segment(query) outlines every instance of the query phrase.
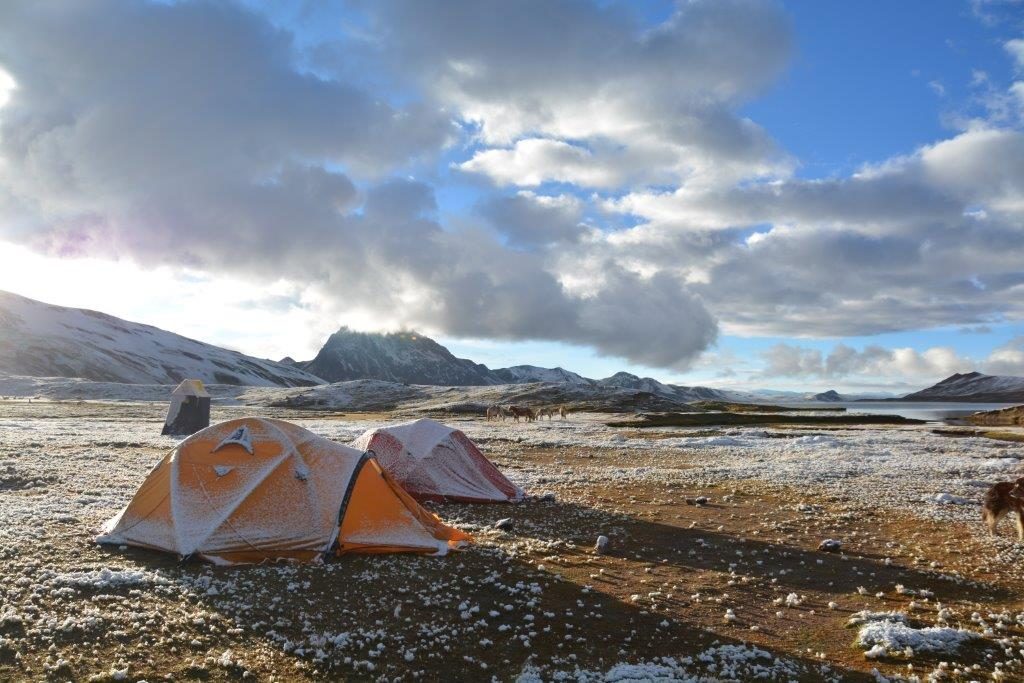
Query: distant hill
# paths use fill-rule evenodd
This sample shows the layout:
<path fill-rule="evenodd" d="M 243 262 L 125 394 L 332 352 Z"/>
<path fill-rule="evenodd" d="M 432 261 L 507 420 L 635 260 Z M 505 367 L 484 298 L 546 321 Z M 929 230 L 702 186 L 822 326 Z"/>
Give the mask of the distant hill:
<path fill-rule="evenodd" d="M 297 361 L 288 355 L 277 362 L 254 357 L 180 336 L 154 327 L 127 321 L 100 312 L 49 305 L 10 293 L 0 292 L 0 374 L 34 377 L 59 377 L 128 384 L 174 384 L 185 378 L 198 378 L 209 384 L 296 387 L 357 380 L 372 380 L 399 384 L 453 387 L 524 385 L 562 386 L 548 398 L 570 391 L 574 399 L 586 403 L 600 394 L 623 401 L 634 396 L 650 409 L 655 405 L 674 406 L 698 400 L 737 401 L 757 400 L 755 396 L 741 392 L 675 385 L 623 372 L 601 380 L 591 379 L 559 367 L 552 368 L 524 365 L 495 369 L 453 355 L 446 347 L 415 331 L 386 334 L 357 332 L 344 327 L 332 335 L 311 361 Z"/>
<path fill-rule="evenodd" d="M 626 372 L 619 372 L 614 375 L 596 382 L 600 386 L 634 390 L 650 393 L 658 396 L 680 402 L 686 402 L 704 400 L 736 400 L 735 393 L 704 387 L 691 387 L 667 384 L 650 378 L 642 378 Z"/>
<path fill-rule="evenodd" d="M 552 368 L 524 365 L 495 369 L 455 356 L 441 344 L 418 332 L 404 332 L 387 334 L 357 332 L 344 327 L 331 336 L 313 360 L 294 365 L 331 382 L 367 379 L 418 385 L 462 386 L 483 386 L 539 383 L 626 390 L 654 395 L 675 403 L 698 400 L 738 400 L 739 394 L 702 387 L 677 386 L 623 372 L 601 380 L 590 379 L 559 367 Z M 287 357 L 282 362 L 294 361 Z"/>
<path fill-rule="evenodd" d="M 199 379 L 207 383 L 259 386 L 297 387 L 324 383 L 320 379 L 303 370 L 190 339 L 152 326 L 131 322 L 90 310 L 55 306 L 7 292 L 0 292 L 0 373 L 40 377 L 65 377 L 134 384 L 173 384 L 187 378 Z"/>
<path fill-rule="evenodd" d="M 595 386 L 595 381 L 559 367 L 549 369 L 530 365 L 520 365 L 493 370 L 493 375 L 503 383 L 514 384 L 538 382 L 557 383 L 565 383 L 578 386 Z"/>
<path fill-rule="evenodd" d="M 1024 377 L 986 375 L 978 372 L 972 372 L 964 374 L 955 374 L 926 389 L 906 395 L 900 400 L 911 401 L 944 401 L 1008 403 L 1024 402 Z"/>
<path fill-rule="evenodd" d="M 810 400 L 822 402 L 840 402 L 845 400 L 844 397 L 834 390 L 827 390 L 827 391 L 811 395 Z"/>
<path fill-rule="evenodd" d="M 331 382 L 365 379 L 370 379 L 409 384 L 456 386 L 480 386 L 506 383 L 487 368 L 472 361 L 455 357 L 450 351 L 430 338 L 414 332 L 404 332 L 385 334 L 356 332 L 343 326 L 339 331 L 331 335 L 314 359 L 301 365 L 304 370 Z"/>

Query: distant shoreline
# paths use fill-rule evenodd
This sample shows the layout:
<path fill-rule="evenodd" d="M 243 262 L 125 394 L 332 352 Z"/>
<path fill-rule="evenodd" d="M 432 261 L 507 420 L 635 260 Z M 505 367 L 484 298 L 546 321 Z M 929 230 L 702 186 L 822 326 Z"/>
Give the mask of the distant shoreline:
<path fill-rule="evenodd" d="M 842 401 L 848 403 L 949 403 L 953 404 L 962 403 L 968 403 L 991 404 L 995 403 L 1006 404 L 1024 404 L 1024 397 L 1013 399 L 1009 399 L 997 395 L 983 394 L 978 394 L 966 397 L 948 398 L 889 398 L 867 399 L 855 399 L 848 401 Z"/>

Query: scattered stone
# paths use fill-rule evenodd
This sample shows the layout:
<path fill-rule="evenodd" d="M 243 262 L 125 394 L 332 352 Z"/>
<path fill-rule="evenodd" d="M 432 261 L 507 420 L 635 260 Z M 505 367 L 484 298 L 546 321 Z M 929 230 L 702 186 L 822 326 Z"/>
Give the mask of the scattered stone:
<path fill-rule="evenodd" d="M 834 539 L 825 539 L 819 544 L 818 549 L 819 551 L 830 552 L 839 552 L 841 549 L 841 542 Z"/>

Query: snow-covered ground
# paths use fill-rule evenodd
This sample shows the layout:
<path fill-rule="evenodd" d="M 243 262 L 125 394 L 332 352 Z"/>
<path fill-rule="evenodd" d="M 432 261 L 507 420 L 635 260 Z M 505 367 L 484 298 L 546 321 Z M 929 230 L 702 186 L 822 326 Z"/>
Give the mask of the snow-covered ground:
<path fill-rule="evenodd" d="M 514 669 L 525 680 L 551 680 L 563 674 L 575 680 L 736 680 L 843 679 L 834 661 L 780 656 L 733 638 L 679 634 L 686 624 L 650 608 L 622 613 L 615 619 L 635 619 L 635 633 L 601 630 L 600 618 L 628 608 L 587 587 L 570 589 L 543 567 L 577 545 L 549 538 L 510 537 L 490 530 L 488 518 L 516 514 L 516 508 L 459 508 L 453 521 L 476 533 L 480 542 L 465 554 L 448 558 L 440 575 L 436 558 L 364 557 L 317 568 L 282 566 L 223 571 L 141 551 L 97 548 L 90 540 L 100 524 L 128 502 L 147 472 L 179 439 L 159 435 L 165 404 L 0 401 L 0 619 L 0 670 L 30 678 L 103 675 L 95 680 L 130 680 L 152 671 L 219 677 L 240 675 L 317 678 L 331 671 L 367 678 L 386 675 L 436 677 L 445 648 L 460 654 L 456 669 L 504 679 Z M 978 501 L 989 483 L 1024 475 L 1024 444 L 938 436 L 925 427 L 818 430 L 747 428 L 692 432 L 680 429 L 618 430 L 603 425 L 608 416 L 578 413 L 568 419 L 522 424 L 455 417 L 448 421 L 476 440 L 513 481 L 535 495 L 552 491 L 570 503 L 574 491 L 657 491 L 727 489 L 730 483 L 751 482 L 805 494 L 809 511 L 825 497 L 842 498 L 847 506 L 973 525 L 980 532 Z M 872 656 L 905 656 L 904 650 L 939 648 L 943 658 L 956 660 L 958 647 L 979 640 L 995 647 L 1020 616 L 945 625 L 929 602 L 930 620 L 910 626 L 902 619 L 869 620 L 855 637 Z M 328 438 L 345 442 L 391 418 L 336 418 L 280 409 L 276 414 Z M 589 539 L 615 528 L 613 518 L 576 504 L 572 532 Z M 1022 546 L 1003 539 L 992 560 L 1020 561 Z M 220 404 L 215 420 L 266 409 Z M 140 387 L 128 398 L 141 402 L 158 392 Z M 1015 661 L 1019 640 L 995 660 Z M 795 592 L 782 607 L 797 610 L 803 601 Z M 573 556 L 584 572 L 591 559 Z"/>

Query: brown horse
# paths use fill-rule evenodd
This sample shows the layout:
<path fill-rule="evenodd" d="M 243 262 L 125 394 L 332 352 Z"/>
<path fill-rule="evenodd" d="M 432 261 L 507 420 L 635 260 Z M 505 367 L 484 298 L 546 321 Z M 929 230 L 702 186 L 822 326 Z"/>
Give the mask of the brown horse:
<path fill-rule="evenodd" d="M 514 419 L 517 423 L 521 418 L 525 418 L 528 423 L 536 420 L 536 415 L 533 410 L 525 406 L 518 406 L 512 405 L 508 409 Z"/>

